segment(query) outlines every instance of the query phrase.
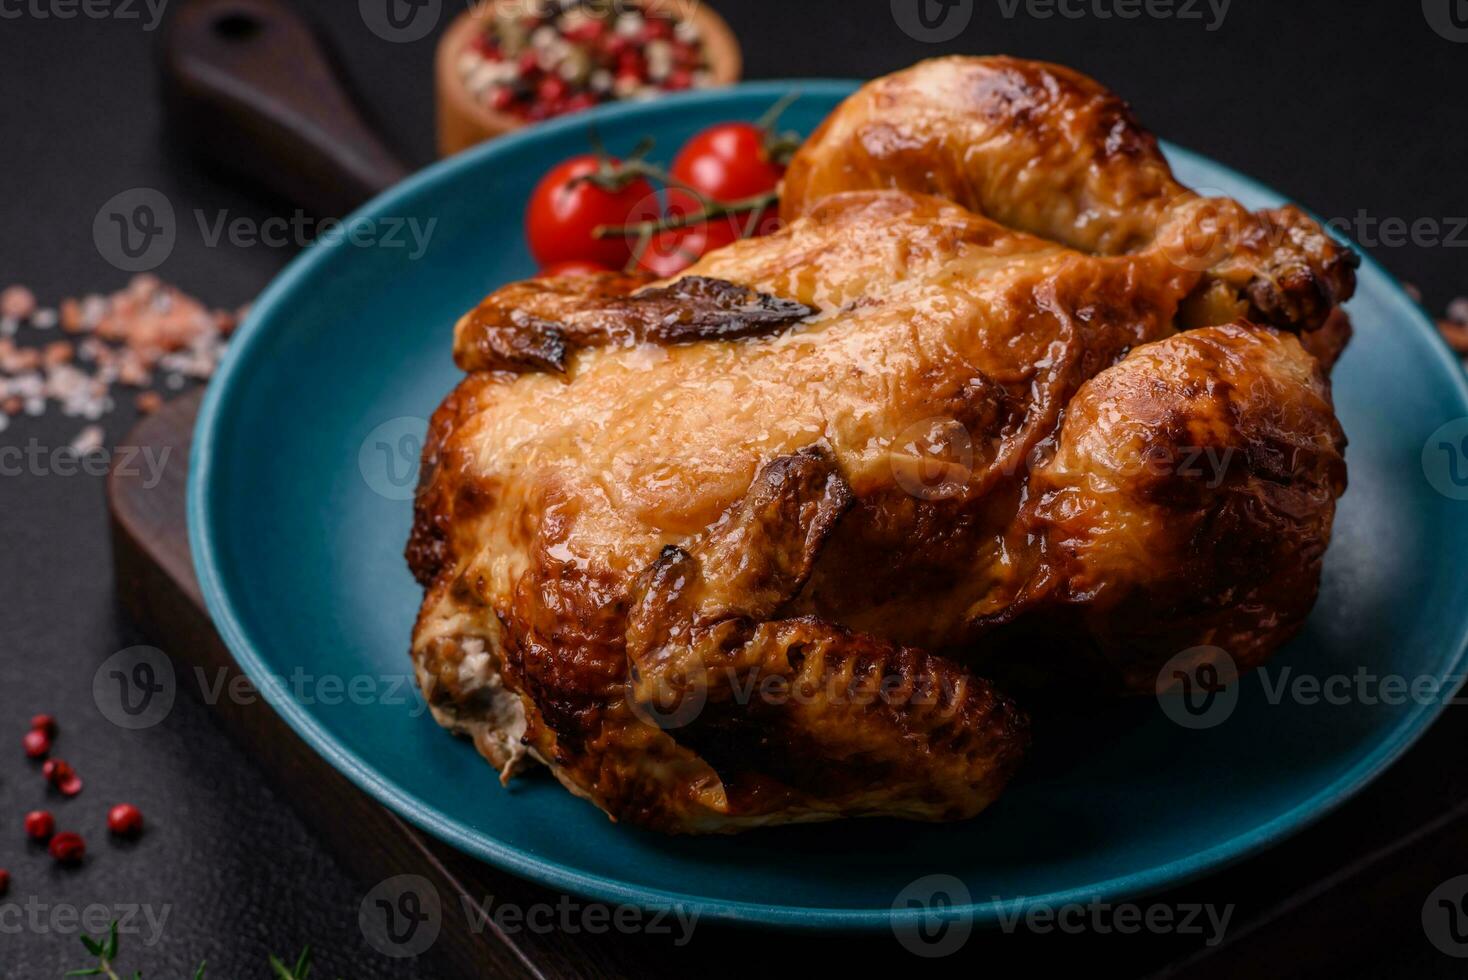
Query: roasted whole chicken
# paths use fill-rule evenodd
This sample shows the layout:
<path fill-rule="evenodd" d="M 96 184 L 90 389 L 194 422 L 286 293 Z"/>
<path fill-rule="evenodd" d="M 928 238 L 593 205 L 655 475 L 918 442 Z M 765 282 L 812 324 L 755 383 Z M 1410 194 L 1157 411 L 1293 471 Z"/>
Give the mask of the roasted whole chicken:
<path fill-rule="evenodd" d="M 1055 65 L 999 57 L 936 59 L 867 85 L 840 106 L 796 154 L 782 187 L 783 230 L 716 250 L 676 279 L 652 283 L 616 275 L 517 282 L 491 295 L 456 325 L 454 355 L 466 376 L 431 419 L 408 559 L 427 591 L 411 644 L 418 677 L 438 722 L 472 739 L 505 780 L 537 762 L 615 819 L 670 832 L 704 833 L 867 814 L 943 821 L 973 816 L 993 801 L 1022 761 L 1030 735 L 1023 700 L 1066 690 L 1090 697 L 1154 692 L 1161 667 L 1186 648 L 1218 648 L 1241 670 L 1257 665 L 1299 629 L 1314 600 L 1346 467 L 1327 374 L 1350 329 L 1338 306 L 1352 294 L 1354 257 L 1295 207 L 1256 212 L 1184 189 L 1123 101 L 1086 77 Z"/>

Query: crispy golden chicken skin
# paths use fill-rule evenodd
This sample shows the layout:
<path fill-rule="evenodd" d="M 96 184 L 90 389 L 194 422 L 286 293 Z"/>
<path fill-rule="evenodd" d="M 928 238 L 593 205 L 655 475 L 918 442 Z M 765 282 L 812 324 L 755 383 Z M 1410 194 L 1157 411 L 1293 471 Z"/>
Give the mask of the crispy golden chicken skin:
<path fill-rule="evenodd" d="M 1345 463 L 1325 370 L 1349 334 L 1336 305 L 1352 292 L 1351 256 L 1294 209 L 1259 215 L 1182 190 L 1121 102 L 1087 79 L 1053 66 L 1003 59 L 941 59 L 869 85 L 837 110 L 794 159 L 785 190 L 786 229 L 713 252 L 675 280 L 655 283 L 618 275 L 512 284 L 490 296 L 456 325 L 454 357 L 467 376 L 432 418 L 407 557 L 426 590 L 411 653 L 436 719 L 470 738 L 506 779 L 535 762 L 614 818 L 670 832 L 701 833 L 865 814 L 945 821 L 975 815 L 998 796 L 1025 754 L 1029 722 L 1006 691 L 1150 692 L 1162 664 L 1186 647 L 1214 643 L 1252 667 L 1298 629 L 1313 602 Z"/>

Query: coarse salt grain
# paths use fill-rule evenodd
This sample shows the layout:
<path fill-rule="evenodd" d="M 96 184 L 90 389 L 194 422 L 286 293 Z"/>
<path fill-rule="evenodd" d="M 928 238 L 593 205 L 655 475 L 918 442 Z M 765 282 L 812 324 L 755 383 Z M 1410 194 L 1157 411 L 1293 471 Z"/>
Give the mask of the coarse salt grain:
<path fill-rule="evenodd" d="M 87 425 L 73 439 L 69 447 L 72 452 L 78 456 L 88 455 L 101 449 L 103 445 L 103 431 L 98 425 Z"/>
<path fill-rule="evenodd" d="M 80 321 L 82 329 L 86 330 L 95 329 L 98 324 L 107 313 L 107 302 L 100 296 L 93 293 L 82 298 L 80 302 Z"/>
<path fill-rule="evenodd" d="M 144 389 L 153 383 L 153 367 L 167 358 L 168 387 L 182 389 L 186 377 L 204 380 L 213 375 L 230 335 L 246 311 L 212 310 L 152 275 L 139 275 L 110 297 L 97 294 L 65 299 L 55 308 L 37 308 L 34 297 L 23 287 L 12 287 L 0 294 L 0 408 L 5 418 L 20 414 L 43 415 L 48 399 L 58 404 L 63 414 L 95 421 L 116 407 L 109 389 L 113 382 Z M 69 334 L 91 334 L 76 342 L 58 340 L 42 347 L 18 346 L 12 337 L 25 320 L 41 331 L 58 325 Z"/>
<path fill-rule="evenodd" d="M 33 314 L 36 308 L 36 300 L 34 294 L 24 286 L 13 285 L 0 292 L 0 316 L 17 320 L 25 320 Z"/>

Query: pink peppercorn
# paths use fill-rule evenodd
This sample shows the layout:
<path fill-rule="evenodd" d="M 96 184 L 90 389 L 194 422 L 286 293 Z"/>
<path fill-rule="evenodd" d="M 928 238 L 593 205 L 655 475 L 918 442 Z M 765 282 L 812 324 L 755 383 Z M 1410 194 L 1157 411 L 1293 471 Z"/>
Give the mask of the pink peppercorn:
<path fill-rule="evenodd" d="M 119 804 L 111 808 L 108 815 L 108 827 L 113 834 L 124 837 L 133 837 L 140 833 L 143 827 L 143 817 L 140 810 L 132 804 Z"/>
<path fill-rule="evenodd" d="M 53 815 L 46 811 L 32 811 L 26 815 L 24 821 L 25 833 L 34 840 L 41 841 L 48 840 L 55 832 L 55 821 Z"/>
<path fill-rule="evenodd" d="M 57 834 L 52 838 L 48 849 L 52 858 L 59 863 L 66 864 L 74 864 L 79 862 L 85 857 L 86 847 L 84 839 L 77 833 L 68 831 Z"/>
<path fill-rule="evenodd" d="M 43 731 L 34 729 L 27 732 L 23 738 L 23 746 L 26 756 L 33 759 L 44 757 L 51 749 L 51 738 Z"/>
<path fill-rule="evenodd" d="M 44 778 L 66 796 L 75 796 L 82 790 L 82 782 L 68 762 L 58 759 L 50 759 L 44 764 L 42 772 Z"/>

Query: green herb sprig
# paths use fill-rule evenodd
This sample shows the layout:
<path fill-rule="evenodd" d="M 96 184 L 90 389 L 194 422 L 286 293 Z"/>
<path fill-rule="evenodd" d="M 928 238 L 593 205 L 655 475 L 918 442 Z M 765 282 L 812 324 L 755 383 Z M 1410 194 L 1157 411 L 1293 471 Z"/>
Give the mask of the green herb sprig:
<path fill-rule="evenodd" d="M 102 976 L 110 980 L 145 980 L 140 970 L 127 975 L 120 974 L 116 969 L 119 947 L 118 923 L 113 920 L 105 937 L 100 939 L 83 935 L 80 940 L 89 953 L 98 960 L 95 965 L 69 971 L 63 976 L 70 977 Z M 313 967 L 310 947 L 306 946 L 292 964 L 274 955 L 268 957 L 274 980 L 309 980 Z M 192 980 L 206 980 L 206 960 L 195 969 Z"/>

